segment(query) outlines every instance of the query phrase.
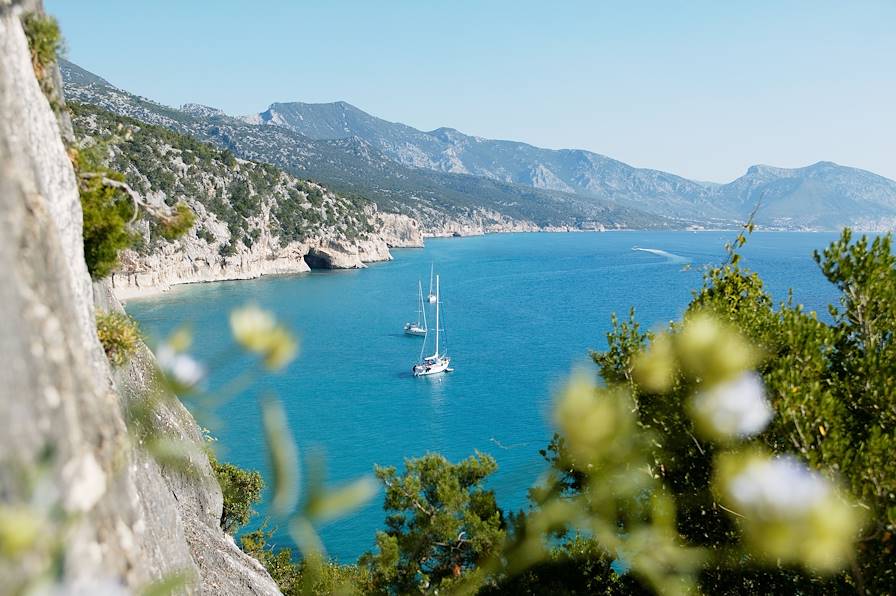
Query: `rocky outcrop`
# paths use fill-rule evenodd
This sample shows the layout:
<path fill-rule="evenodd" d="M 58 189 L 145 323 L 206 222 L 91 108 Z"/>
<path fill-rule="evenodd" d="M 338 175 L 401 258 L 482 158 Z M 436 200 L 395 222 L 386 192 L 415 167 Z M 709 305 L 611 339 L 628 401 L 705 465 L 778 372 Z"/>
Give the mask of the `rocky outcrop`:
<path fill-rule="evenodd" d="M 311 247 L 303 259 L 311 269 L 355 269 L 365 267 L 364 262 L 389 260 L 393 257 L 388 253 L 388 248 L 383 241 L 376 242 L 372 241 L 362 244 L 345 245 L 337 241 L 328 241 L 315 246 Z"/>
<path fill-rule="evenodd" d="M 149 255 L 142 255 L 132 250 L 123 252 L 121 269 L 110 277 L 112 290 L 119 301 L 156 294 L 167 291 L 176 285 L 230 280 L 252 279 L 268 275 L 285 275 L 307 272 L 313 269 L 352 269 L 365 267 L 365 263 L 392 260 L 390 248 L 423 247 L 423 235 L 416 221 L 404 215 L 377 212 L 371 205 L 367 211 L 369 220 L 376 230 L 365 238 L 310 238 L 303 242 L 293 242 L 281 247 L 268 226 L 262 226 L 259 238 L 251 248 L 241 247 L 235 255 L 221 256 L 217 246 L 198 237 L 196 228 L 176 242 L 160 243 Z M 205 216 L 204 211 L 198 210 L 202 227 L 216 234 L 227 235 L 225 226 Z"/>
<path fill-rule="evenodd" d="M 253 248 L 231 256 L 221 256 L 216 248 L 195 237 L 195 230 L 177 242 L 161 244 L 151 255 L 140 255 L 134 251 L 126 251 L 122 256 L 122 268 L 111 276 L 111 288 L 117 298 L 122 300 L 165 292 L 173 286 L 183 284 L 256 278 L 265 275 L 282 275 L 306 272 L 310 270 L 303 258 L 308 251 L 308 245 L 293 242 L 285 247 L 273 250 L 263 242 L 256 244 Z"/>
<path fill-rule="evenodd" d="M 423 235 L 418 221 L 407 216 L 392 213 L 378 212 L 375 217 L 380 231 L 379 236 L 384 240 L 388 247 L 395 248 L 415 248 L 423 247 Z"/>
<path fill-rule="evenodd" d="M 223 496 L 201 448 L 202 440 L 194 419 L 172 395 L 153 410 L 153 424 L 168 438 L 190 442 L 190 473 L 164 468 L 149 456 L 125 425 L 124 409 L 136 401 L 149 399 L 154 362 L 144 345 L 128 366 L 112 371 L 95 333 L 94 309 L 120 309 L 107 284 L 91 285 L 82 254 L 80 201 L 74 175 L 54 115 L 35 78 L 20 21 L 20 5 L 0 0 L 0 227 L 0 268 L 5 278 L 0 287 L 0 360 L 0 417 L 5 427 L 0 436 L 0 507 L 7 541 L 0 559 L 0 591 L 26 592 L 36 579 L 59 584 L 41 587 L 49 593 L 133 593 L 159 581 L 182 575 L 185 582 L 179 592 L 191 594 L 279 594 L 276 586 L 262 566 L 240 551 L 218 526 Z"/>

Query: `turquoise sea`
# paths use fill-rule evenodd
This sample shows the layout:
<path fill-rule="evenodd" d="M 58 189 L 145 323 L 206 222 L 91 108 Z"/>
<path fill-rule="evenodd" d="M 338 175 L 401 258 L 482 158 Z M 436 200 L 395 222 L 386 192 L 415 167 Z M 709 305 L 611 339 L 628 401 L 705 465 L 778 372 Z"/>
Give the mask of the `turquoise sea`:
<path fill-rule="evenodd" d="M 724 259 L 724 244 L 735 236 L 734 232 L 616 232 L 567 234 L 514 234 L 428 240 L 424 249 L 394 250 L 395 260 L 354 271 L 330 271 L 257 280 L 183 286 L 161 297 L 130 302 L 126 308 L 152 337 L 159 338 L 186 323 L 195 333 L 194 356 L 212 365 L 210 389 L 236 377 L 251 364 L 243 358 L 220 357 L 233 350 L 226 316 L 234 308 L 252 301 L 276 312 L 301 338 L 301 355 L 285 372 L 267 376 L 217 408 L 217 420 L 202 419 L 218 439 L 220 458 L 268 474 L 256 397 L 273 391 L 282 400 L 302 453 L 324 452 L 330 482 L 337 484 L 371 472 L 374 464 L 401 466 L 403 459 L 435 450 L 456 461 L 478 450 L 494 455 L 500 467 L 491 484 L 503 509 L 525 507 L 526 491 L 544 469 L 538 451 L 551 439 L 550 408 L 554 391 L 575 366 L 588 366 L 589 349 L 603 349 L 612 313 L 626 314 L 631 305 L 647 328 L 678 317 L 700 283 L 703 269 Z M 836 238 L 832 233 L 753 233 L 744 251 L 744 265 L 760 273 L 778 302 L 793 288 L 796 301 L 823 314 L 838 294 L 823 278 L 810 255 Z M 418 279 L 427 287 L 431 262 L 441 276 L 448 347 L 456 372 L 431 378 L 413 378 L 409 371 L 420 353 L 420 339 L 402 335 L 403 324 L 415 318 Z M 369 549 L 385 517 L 380 496 L 356 513 L 321 528 L 328 553 L 345 563 Z M 285 532 L 277 531 L 276 540 L 288 545 Z"/>

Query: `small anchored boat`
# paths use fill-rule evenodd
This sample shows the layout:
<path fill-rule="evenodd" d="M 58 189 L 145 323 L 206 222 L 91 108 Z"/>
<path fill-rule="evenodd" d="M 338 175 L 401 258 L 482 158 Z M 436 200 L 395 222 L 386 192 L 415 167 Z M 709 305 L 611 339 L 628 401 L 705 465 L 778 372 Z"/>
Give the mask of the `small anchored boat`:
<path fill-rule="evenodd" d="M 424 340 L 421 350 L 421 360 L 411 369 L 415 377 L 431 375 L 454 371 L 450 366 L 450 357 L 440 351 L 440 313 L 439 276 L 435 275 L 435 335 L 434 350 L 433 354 L 425 357 L 423 355 L 426 348 L 426 341 Z"/>
<path fill-rule="evenodd" d="M 413 323 L 406 323 L 404 327 L 404 333 L 408 335 L 417 336 L 426 336 L 427 332 L 427 327 L 425 307 L 423 298 L 422 287 L 422 282 L 418 282 L 419 298 L 417 315 L 418 313 L 417 322 Z"/>

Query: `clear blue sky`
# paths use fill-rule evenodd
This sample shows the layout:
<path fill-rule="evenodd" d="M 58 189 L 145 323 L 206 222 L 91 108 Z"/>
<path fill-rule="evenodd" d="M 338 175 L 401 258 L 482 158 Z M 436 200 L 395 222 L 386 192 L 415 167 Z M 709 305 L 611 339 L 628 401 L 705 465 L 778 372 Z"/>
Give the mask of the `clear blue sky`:
<path fill-rule="evenodd" d="M 121 87 L 172 106 L 192 101 L 218 107 L 233 115 L 259 112 L 275 101 L 323 102 L 345 100 L 377 116 L 427 130 L 446 125 L 484 137 L 520 140 L 541 146 L 586 148 L 640 166 L 663 169 L 697 179 L 729 181 L 756 162 L 791 167 L 826 160 L 863 168 L 896 179 L 896 1 L 802 2 L 659 1 L 654 2 L 548 1 L 286 1 L 260 0 L 176 1 L 46 0 L 47 9 L 61 20 L 70 59 Z"/>

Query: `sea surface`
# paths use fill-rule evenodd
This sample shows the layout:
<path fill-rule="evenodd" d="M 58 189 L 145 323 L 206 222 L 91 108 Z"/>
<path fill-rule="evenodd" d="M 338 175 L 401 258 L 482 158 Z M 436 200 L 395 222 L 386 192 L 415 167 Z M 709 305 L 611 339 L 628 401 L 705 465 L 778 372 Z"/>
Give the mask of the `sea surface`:
<path fill-rule="evenodd" d="M 394 250 L 394 261 L 351 271 L 324 271 L 287 277 L 183 286 L 163 296 L 130 302 L 126 307 L 152 338 L 162 338 L 179 326 L 188 325 L 194 333 L 193 355 L 210 366 L 209 390 L 221 390 L 253 365 L 237 355 L 229 334 L 228 311 L 252 302 L 275 312 L 301 339 L 300 357 L 283 372 L 263 377 L 216 407 L 212 416 L 200 411 L 200 422 L 215 435 L 220 459 L 269 474 L 257 399 L 268 393 L 281 398 L 302 454 L 325 454 L 328 482 L 337 485 L 372 472 L 374 464 L 401 466 L 404 459 L 436 451 L 455 461 L 480 451 L 494 455 L 500 467 L 490 483 L 505 511 L 526 506 L 526 492 L 545 468 L 538 452 L 552 437 L 550 414 L 553 395 L 574 367 L 589 367 L 589 350 L 605 348 L 612 313 L 626 314 L 634 306 L 639 321 L 648 329 L 681 316 L 706 267 L 720 262 L 735 232 L 613 232 L 609 233 L 519 234 L 427 240 L 425 249 Z M 832 233 L 754 233 L 743 251 L 743 265 L 760 273 L 776 301 L 784 300 L 792 287 L 795 301 L 827 318 L 826 305 L 837 298 L 837 291 L 824 279 L 810 255 L 836 238 Z M 441 275 L 447 345 L 456 372 L 435 377 L 415 378 L 409 372 L 421 353 L 421 339 L 402 335 L 403 324 L 416 318 L 418 279 L 428 291 L 430 264 Z M 323 526 L 320 531 L 329 554 L 343 562 L 353 561 L 371 547 L 385 517 L 381 495 L 353 514 Z M 274 525 L 276 542 L 288 545 L 285 529 Z M 266 515 L 262 505 L 256 524 Z"/>

